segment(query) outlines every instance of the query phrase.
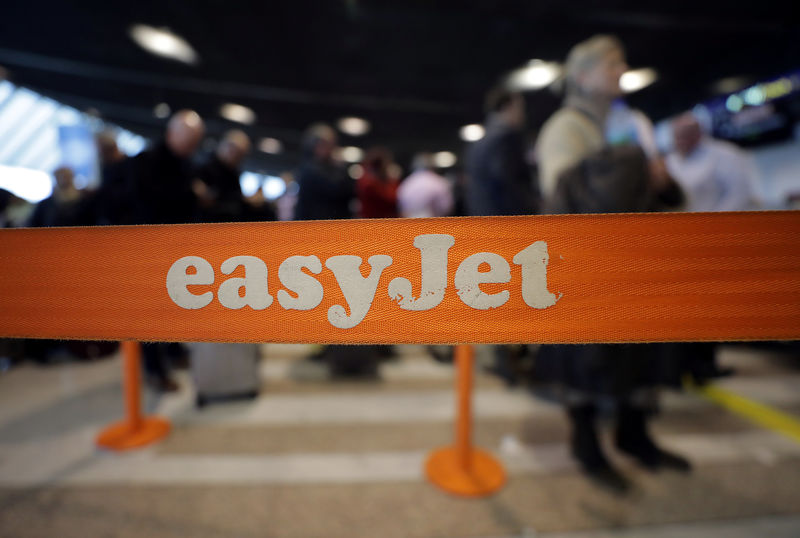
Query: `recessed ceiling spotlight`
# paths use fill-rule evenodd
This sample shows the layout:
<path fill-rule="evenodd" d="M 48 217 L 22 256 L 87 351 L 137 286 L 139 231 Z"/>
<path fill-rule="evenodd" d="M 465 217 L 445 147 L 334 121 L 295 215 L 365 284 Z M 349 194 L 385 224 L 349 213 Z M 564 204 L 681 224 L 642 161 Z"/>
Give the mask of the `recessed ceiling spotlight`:
<path fill-rule="evenodd" d="M 560 65 L 556 62 L 548 62 L 537 59 L 529 61 L 528 66 L 512 71 L 507 80 L 507 84 L 510 89 L 516 91 L 536 90 L 546 87 L 556 80 L 561 73 L 562 69 Z"/>
<path fill-rule="evenodd" d="M 456 163 L 457 159 L 456 155 L 454 153 L 447 151 L 442 151 L 434 154 L 433 158 L 435 166 L 439 168 L 447 168 L 452 167 Z"/>
<path fill-rule="evenodd" d="M 171 112 L 171 109 L 167 103 L 162 102 L 158 104 L 154 107 L 153 112 L 155 116 L 160 119 L 164 119 L 170 116 Z"/>
<path fill-rule="evenodd" d="M 471 124 L 463 126 L 460 130 L 459 133 L 461 139 L 467 142 L 474 142 L 479 140 L 483 138 L 485 134 L 485 130 L 483 126 L 479 124 Z"/>
<path fill-rule="evenodd" d="M 624 93 L 632 93 L 640 90 L 652 84 L 658 77 L 657 72 L 651 68 L 642 68 L 640 69 L 630 70 L 624 73 L 620 79 L 620 87 Z"/>
<path fill-rule="evenodd" d="M 220 114 L 222 117 L 231 121 L 246 124 L 252 124 L 255 122 L 256 116 L 253 110 L 245 106 L 233 103 L 225 103 L 220 109 Z"/>
<path fill-rule="evenodd" d="M 348 167 L 348 174 L 352 179 L 357 180 L 363 175 L 363 167 L 359 164 L 353 164 Z"/>
<path fill-rule="evenodd" d="M 337 122 L 337 126 L 342 133 L 352 136 L 361 136 L 367 133 L 370 129 L 370 124 L 366 119 L 355 117 L 344 117 Z"/>
<path fill-rule="evenodd" d="M 364 151 L 360 148 L 351 146 L 341 148 L 341 158 L 346 162 L 352 163 L 356 163 L 362 161 L 364 156 Z"/>
<path fill-rule="evenodd" d="M 152 54 L 189 64 L 195 64 L 199 61 L 199 57 L 197 53 L 185 39 L 165 28 L 157 28 L 152 26 L 141 24 L 135 24 L 130 29 L 129 34 L 132 39 L 141 47 Z"/>
<path fill-rule="evenodd" d="M 269 137 L 266 137 L 261 139 L 258 146 L 259 150 L 265 153 L 272 154 L 276 154 L 281 153 L 283 147 L 281 142 L 277 139 Z"/>

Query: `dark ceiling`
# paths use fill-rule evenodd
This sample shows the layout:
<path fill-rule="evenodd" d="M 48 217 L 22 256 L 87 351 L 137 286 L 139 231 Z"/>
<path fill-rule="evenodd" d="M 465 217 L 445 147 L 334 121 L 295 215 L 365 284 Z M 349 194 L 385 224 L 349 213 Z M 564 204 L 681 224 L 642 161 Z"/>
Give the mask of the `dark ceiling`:
<path fill-rule="evenodd" d="M 723 77 L 744 76 L 756 81 L 800 66 L 800 26 L 795 2 L 663 2 L 591 1 L 465 2 L 377 2 L 354 0 L 289 1 L 285 2 L 220 0 L 200 1 L 62 2 L 17 2 L 3 7 L 0 17 L 0 61 L 15 82 L 82 109 L 96 108 L 103 118 L 150 138 L 157 137 L 165 122 L 152 114 L 155 103 L 166 102 L 173 108 L 192 107 L 207 119 L 211 138 L 235 125 L 219 117 L 220 104 L 231 101 L 253 108 L 258 121 L 245 129 L 254 137 L 271 136 L 283 141 L 287 150 L 279 157 L 256 152 L 248 165 L 274 173 L 295 164 L 297 146 L 304 128 L 315 121 L 329 121 L 351 115 L 367 118 L 374 126 L 366 137 L 342 139 L 342 143 L 366 147 L 381 143 L 396 151 L 402 164 L 416 150 L 462 150 L 458 127 L 481 121 L 483 94 L 511 69 L 523 66 L 531 58 L 562 61 L 571 45 L 596 33 L 616 33 L 626 45 L 631 67 L 654 67 L 661 76 L 655 84 L 630 96 L 629 101 L 658 120 L 711 96 L 713 83 Z M 129 39 L 128 28 L 137 22 L 167 28 L 184 37 L 199 53 L 200 63 L 191 66 L 149 55 Z M 549 89 L 527 93 L 532 134 L 556 107 L 559 100 Z"/>

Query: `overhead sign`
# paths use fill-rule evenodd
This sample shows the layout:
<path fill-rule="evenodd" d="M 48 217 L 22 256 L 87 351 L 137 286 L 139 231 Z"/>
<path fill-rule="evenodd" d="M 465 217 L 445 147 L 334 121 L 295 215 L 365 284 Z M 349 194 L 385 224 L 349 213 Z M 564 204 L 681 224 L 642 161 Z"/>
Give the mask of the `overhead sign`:
<path fill-rule="evenodd" d="M 643 214 L 364 220 L 0 230 L 0 336 L 161 341 L 388 343 L 620 342 L 783 339 L 800 338 L 800 211 L 702 214 Z"/>

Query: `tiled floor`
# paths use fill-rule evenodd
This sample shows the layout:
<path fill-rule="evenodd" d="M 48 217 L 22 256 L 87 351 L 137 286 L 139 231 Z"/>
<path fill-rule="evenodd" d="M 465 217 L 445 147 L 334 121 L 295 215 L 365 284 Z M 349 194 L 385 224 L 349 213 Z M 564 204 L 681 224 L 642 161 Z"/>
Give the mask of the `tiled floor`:
<path fill-rule="evenodd" d="M 399 358 L 382 364 L 380 381 L 331 383 L 320 365 L 303 360 L 310 350 L 303 346 L 265 345 L 262 365 L 263 393 L 256 401 L 216 405 L 196 411 L 190 378 L 182 372 L 182 392 L 162 398 L 146 392 L 145 408 L 172 420 L 173 432 L 163 443 L 121 455 L 94 449 L 94 435 L 123 413 L 119 358 L 46 367 L 21 366 L 0 376 L 0 536 L 53 536 L 486 537 L 519 536 L 605 537 L 800 536 L 800 443 L 752 424 L 691 394 L 664 394 L 662 415 L 652 424 L 660 442 L 690 457 L 696 470 L 690 475 L 643 472 L 622 457 L 613 457 L 636 487 L 628 497 L 613 496 L 587 482 L 576 470 L 565 448 L 567 428 L 560 408 L 521 389 L 510 390 L 478 370 L 474 400 L 476 443 L 501 459 L 510 475 L 508 485 L 496 496 L 479 500 L 454 498 L 426 483 L 422 469 L 429 450 L 450 442 L 454 409 L 451 367 L 432 362 L 421 347 L 401 346 Z M 800 360 L 746 348 L 723 348 L 722 361 L 737 367 L 739 375 L 721 384 L 734 392 L 800 416 Z"/>

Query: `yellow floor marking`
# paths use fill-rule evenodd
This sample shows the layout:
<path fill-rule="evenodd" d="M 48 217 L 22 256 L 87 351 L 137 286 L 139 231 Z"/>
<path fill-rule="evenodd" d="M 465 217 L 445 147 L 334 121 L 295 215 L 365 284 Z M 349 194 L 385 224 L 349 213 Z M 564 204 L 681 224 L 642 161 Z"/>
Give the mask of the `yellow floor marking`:
<path fill-rule="evenodd" d="M 688 381 L 686 385 L 689 389 L 733 413 L 743 417 L 761 426 L 789 437 L 800 443 L 800 420 L 793 416 L 756 401 L 749 399 L 730 391 L 714 385 L 698 386 Z"/>

